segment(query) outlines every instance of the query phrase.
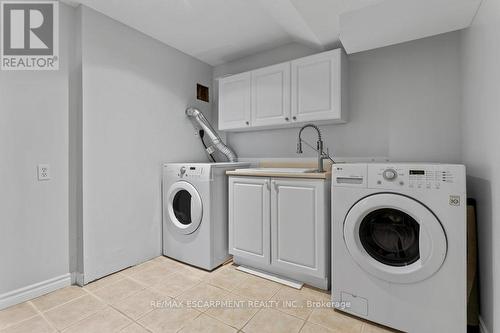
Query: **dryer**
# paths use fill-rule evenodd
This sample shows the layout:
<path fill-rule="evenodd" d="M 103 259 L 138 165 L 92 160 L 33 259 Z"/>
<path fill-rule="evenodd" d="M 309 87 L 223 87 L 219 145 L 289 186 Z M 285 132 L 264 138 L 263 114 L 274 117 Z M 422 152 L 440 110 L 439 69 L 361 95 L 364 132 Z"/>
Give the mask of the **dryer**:
<path fill-rule="evenodd" d="M 228 251 L 228 238 L 227 195 L 228 189 L 226 171 L 248 167 L 249 163 L 174 163 L 163 165 L 162 187 L 163 191 L 163 254 L 174 259 L 208 270 L 214 269 L 230 258 Z"/>
<path fill-rule="evenodd" d="M 466 332 L 466 200 L 465 167 L 461 165 L 419 164 L 339 164 L 332 167 L 332 301 L 343 306 L 341 310 L 374 322 L 406 332 Z"/>

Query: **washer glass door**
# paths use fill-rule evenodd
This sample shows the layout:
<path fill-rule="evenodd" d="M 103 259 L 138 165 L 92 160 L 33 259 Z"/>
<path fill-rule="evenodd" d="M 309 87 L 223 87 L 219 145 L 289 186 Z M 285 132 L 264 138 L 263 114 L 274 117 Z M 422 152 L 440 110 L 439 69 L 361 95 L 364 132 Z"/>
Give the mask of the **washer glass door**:
<path fill-rule="evenodd" d="M 447 248 L 446 236 L 440 222 L 430 210 L 419 202 L 403 195 L 388 193 L 381 193 L 366 197 L 355 204 L 348 213 L 344 222 L 344 240 L 351 256 L 361 268 L 373 275 L 386 281 L 398 283 L 412 283 L 426 279 L 438 271 L 445 259 Z"/>
<path fill-rule="evenodd" d="M 170 226 L 175 230 L 183 234 L 189 234 L 195 232 L 201 223 L 203 212 L 203 208 L 201 198 L 198 192 L 190 183 L 183 181 L 179 181 L 171 186 L 167 194 L 167 198 L 168 202 L 167 207 L 167 213 L 169 218 Z"/>

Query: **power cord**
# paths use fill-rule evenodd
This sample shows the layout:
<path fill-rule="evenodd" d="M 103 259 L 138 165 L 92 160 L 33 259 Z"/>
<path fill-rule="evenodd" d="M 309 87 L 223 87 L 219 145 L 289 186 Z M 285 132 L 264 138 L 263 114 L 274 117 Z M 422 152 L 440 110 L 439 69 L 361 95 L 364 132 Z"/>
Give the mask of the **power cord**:
<path fill-rule="evenodd" d="M 201 129 L 200 131 L 199 129 L 199 135 L 202 143 L 205 149 L 205 150 L 209 156 L 210 160 L 215 163 L 216 162 L 212 154 L 208 152 L 208 148 L 204 141 L 204 137 L 205 131 Z"/>

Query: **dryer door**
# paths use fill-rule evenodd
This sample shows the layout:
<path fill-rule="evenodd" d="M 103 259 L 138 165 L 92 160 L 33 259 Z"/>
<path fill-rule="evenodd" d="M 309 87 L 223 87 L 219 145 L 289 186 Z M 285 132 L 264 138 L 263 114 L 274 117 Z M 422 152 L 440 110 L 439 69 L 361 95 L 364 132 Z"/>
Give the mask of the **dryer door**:
<path fill-rule="evenodd" d="M 180 181 L 173 184 L 167 191 L 167 210 L 169 227 L 178 232 L 184 234 L 191 234 L 198 228 L 201 223 L 203 212 L 203 207 L 201 198 L 197 190 L 189 183 L 184 181 Z"/>
<path fill-rule="evenodd" d="M 363 198 L 350 209 L 344 221 L 344 240 L 350 254 L 360 267 L 369 273 L 385 281 L 397 283 L 412 283 L 426 279 L 438 271 L 445 259 L 447 250 L 446 236 L 441 224 L 435 215 L 426 207 L 418 201 L 402 195 L 391 193 L 380 193 Z"/>

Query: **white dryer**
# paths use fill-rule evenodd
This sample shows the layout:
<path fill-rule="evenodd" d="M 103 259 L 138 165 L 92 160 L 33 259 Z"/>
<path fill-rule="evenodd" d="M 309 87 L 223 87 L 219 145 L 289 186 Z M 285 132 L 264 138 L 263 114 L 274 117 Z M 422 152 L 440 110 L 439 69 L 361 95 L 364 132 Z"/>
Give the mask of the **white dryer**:
<path fill-rule="evenodd" d="M 222 264 L 229 258 L 228 249 L 228 236 L 227 199 L 228 185 L 226 171 L 250 166 L 248 163 L 173 163 L 175 164 L 163 164 L 163 254 L 174 259 L 208 270 L 212 270 Z"/>
<path fill-rule="evenodd" d="M 337 164 L 332 168 L 332 301 L 341 302 L 342 310 L 365 319 L 403 331 L 421 333 L 466 332 L 466 200 L 465 167 L 461 165 L 415 164 Z"/>

